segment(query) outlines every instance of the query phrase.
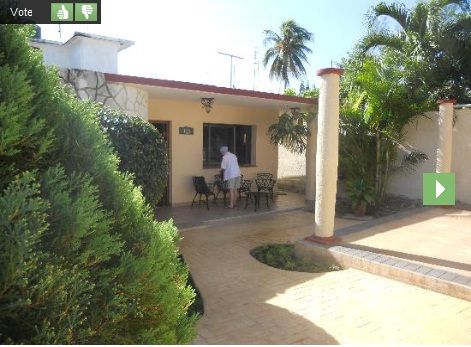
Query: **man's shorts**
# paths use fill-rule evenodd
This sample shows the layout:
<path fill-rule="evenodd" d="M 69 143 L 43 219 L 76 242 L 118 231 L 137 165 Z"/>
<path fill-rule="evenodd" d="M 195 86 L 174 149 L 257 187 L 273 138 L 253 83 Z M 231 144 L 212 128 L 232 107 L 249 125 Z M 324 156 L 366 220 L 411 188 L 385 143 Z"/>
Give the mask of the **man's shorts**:
<path fill-rule="evenodd" d="M 231 178 L 227 180 L 227 187 L 230 189 L 239 189 L 240 187 L 241 179 L 240 175 L 239 177 Z"/>

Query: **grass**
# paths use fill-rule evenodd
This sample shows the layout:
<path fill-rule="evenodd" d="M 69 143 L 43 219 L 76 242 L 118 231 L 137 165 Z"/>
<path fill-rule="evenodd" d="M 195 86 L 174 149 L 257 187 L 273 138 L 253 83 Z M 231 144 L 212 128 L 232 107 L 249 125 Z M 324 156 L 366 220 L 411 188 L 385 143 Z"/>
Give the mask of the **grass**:
<path fill-rule="evenodd" d="M 293 244 L 271 244 L 255 248 L 250 253 L 255 259 L 267 265 L 280 269 L 291 271 L 314 273 L 318 273 L 342 270 L 342 268 L 338 265 L 334 264 L 327 266 L 322 266 L 314 263 L 306 258 L 296 257 Z"/>

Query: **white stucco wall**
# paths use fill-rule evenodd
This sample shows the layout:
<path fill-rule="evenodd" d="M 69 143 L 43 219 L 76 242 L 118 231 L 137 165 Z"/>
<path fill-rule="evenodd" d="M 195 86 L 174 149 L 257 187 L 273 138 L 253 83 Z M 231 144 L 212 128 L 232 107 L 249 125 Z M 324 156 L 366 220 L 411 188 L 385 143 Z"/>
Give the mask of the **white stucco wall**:
<path fill-rule="evenodd" d="M 452 171 L 456 173 L 456 200 L 470 204 L 471 204 L 471 109 L 464 109 L 462 110 L 456 110 L 456 122 L 453 131 L 453 148 Z"/>
<path fill-rule="evenodd" d="M 118 73 L 118 51 L 119 45 L 115 42 L 95 39 L 85 37 L 77 36 L 63 45 L 40 42 L 32 42 L 33 46 L 41 49 L 43 53 L 43 60 L 45 64 L 57 66 L 61 68 L 89 70 L 106 73 Z"/>
<path fill-rule="evenodd" d="M 286 178 L 299 177 L 304 177 L 306 174 L 306 157 L 305 153 L 300 154 L 291 152 L 283 146 L 281 144 L 278 148 L 278 152 L 279 156 L 278 161 L 278 179 Z"/>
<path fill-rule="evenodd" d="M 406 128 L 405 142 L 413 147 L 426 153 L 429 159 L 418 166 L 417 170 L 411 174 L 403 173 L 397 173 L 392 177 L 388 192 L 397 195 L 403 195 L 415 199 L 422 199 L 422 174 L 426 172 L 435 172 L 436 168 L 436 157 L 438 142 L 438 111 L 426 113 L 427 117 L 423 117 Z M 456 200 L 466 203 L 471 204 L 471 109 L 462 109 L 460 110 L 455 110 L 456 121 L 453 128 L 453 147 L 452 170 L 456 175 Z"/>
<path fill-rule="evenodd" d="M 80 37 L 76 37 L 68 44 L 69 58 L 67 62 L 68 66 L 63 66 L 69 68 L 76 69 L 89 70 L 108 73 L 118 73 L 118 46 L 113 42 L 109 42 L 102 40 L 95 40 L 88 38 Z"/>

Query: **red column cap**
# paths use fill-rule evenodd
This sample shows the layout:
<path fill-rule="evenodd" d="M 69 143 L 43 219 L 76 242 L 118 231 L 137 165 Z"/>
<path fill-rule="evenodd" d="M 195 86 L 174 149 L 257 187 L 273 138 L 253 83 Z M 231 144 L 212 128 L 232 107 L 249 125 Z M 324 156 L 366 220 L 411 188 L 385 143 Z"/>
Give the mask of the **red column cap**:
<path fill-rule="evenodd" d="M 458 102 L 454 99 L 440 99 L 436 102 L 439 104 L 443 104 L 448 103 L 456 104 Z"/>
<path fill-rule="evenodd" d="M 317 75 L 320 76 L 327 74 L 333 74 L 342 75 L 344 70 L 340 68 L 322 68 L 324 69 L 320 69 L 317 71 Z"/>

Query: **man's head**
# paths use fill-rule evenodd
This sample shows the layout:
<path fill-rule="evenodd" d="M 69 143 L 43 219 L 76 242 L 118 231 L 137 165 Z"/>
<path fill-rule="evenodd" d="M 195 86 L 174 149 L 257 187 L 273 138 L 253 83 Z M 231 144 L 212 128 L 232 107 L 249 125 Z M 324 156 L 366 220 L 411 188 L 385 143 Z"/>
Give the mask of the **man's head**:
<path fill-rule="evenodd" d="M 223 156 L 224 155 L 228 152 L 228 148 L 227 146 L 224 146 L 220 147 L 220 152 Z"/>

